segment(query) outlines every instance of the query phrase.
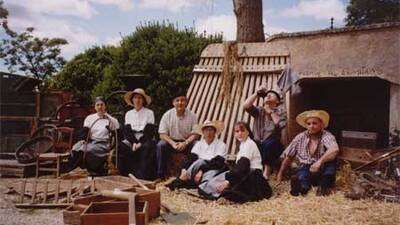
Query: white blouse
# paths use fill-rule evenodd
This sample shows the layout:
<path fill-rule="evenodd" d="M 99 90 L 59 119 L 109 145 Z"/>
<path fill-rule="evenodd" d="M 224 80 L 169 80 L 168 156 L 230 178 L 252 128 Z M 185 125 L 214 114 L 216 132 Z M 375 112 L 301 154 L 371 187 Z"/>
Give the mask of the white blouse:
<path fill-rule="evenodd" d="M 218 155 L 223 156 L 221 157 L 226 158 L 227 154 L 226 144 L 217 138 L 215 138 L 212 143 L 211 142 L 209 146 L 207 143 L 204 139 L 202 139 L 195 144 L 192 149 L 191 152 L 197 154 L 200 159 L 210 160 Z"/>
<path fill-rule="evenodd" d="M 153 111 L 147 108 L 143 107 L 138 111 L 135 109 L 133 109 L 129 111 L 125 114 L 125 124 L 127 125 L 129 124 L 133 130 L 139 131 L 143 131 L 144 127 L 145 129 L 146 124 L 154 124 L 155 120 Z M 138 140 L 143 134 L 141 133 L 135 133 L 135 136 Z"/>
<path fill-rule="evenodd" d="M 115 130 L 119 128 L 119 124 L 118 120 L 106 113 L 104 118 L 100 118 L 98 114 L 94 113 L 86 117 L 84 121 L 84 127 L 90 128 L 90 138 L 94 140 L 107 141 L 109 138 L 109 132 L 106 126 L 109 126 L 111 130 Z"/>
<path fill-rule="evenodd" d="M 250 161 L 250 168 L 253 169 L 261 169 L 262 171 L 262 161 L 260 152 L 257 145 L 252 139 L 248 137 L 245 141 L 241 142 L 239 146 L 239 151 L 236 158 L 236 162 L 242 157 L 247 157 Z"/>

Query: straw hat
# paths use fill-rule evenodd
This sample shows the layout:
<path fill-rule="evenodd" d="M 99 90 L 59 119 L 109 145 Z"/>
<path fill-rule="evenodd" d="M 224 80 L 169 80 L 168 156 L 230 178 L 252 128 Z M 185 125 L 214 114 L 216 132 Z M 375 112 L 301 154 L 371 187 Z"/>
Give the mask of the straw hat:
<path fill-rule="evenodd" d="M 135 106 L 134 105 L 132 101 L 132 98 L 134 94 L 138 94 L 144 97 L 145 101 L 145 105 L 149 105 L 151 102 L 151 97 L 147 95 L 146 94 L 144 90 L 140 88 L 138 88 L 133 91 L 131 91 L 127 92 L 124 96 L 124 99 L 127 104 L 131 106 Z"/>
<path fill-rule="evenodd" d="M 328 113 L 326 111 L 322 110 L 308 110 L 310 111 L 306 111 L 298 115 L 296 118 L 297 123 L 302 126 L 302 127 L 307 128 L 306 121 L 309 118 L 313 118 L 311 117 L 319 118 L 323 123 L 325 129 L 328 126 L 330 117 Z"/>
<path fill-rule="evenodd" d="M 214 127 L 216 130 L 216 135 L 220 134 L 223 131 L 224 127 L 224 123 L 221 121 L 205 121 L 204 123 L 196 125 L 194 129 L 195 129 L 196 133 L 200 134 L 204 133 L 202 132 L 205 127 Z"/>

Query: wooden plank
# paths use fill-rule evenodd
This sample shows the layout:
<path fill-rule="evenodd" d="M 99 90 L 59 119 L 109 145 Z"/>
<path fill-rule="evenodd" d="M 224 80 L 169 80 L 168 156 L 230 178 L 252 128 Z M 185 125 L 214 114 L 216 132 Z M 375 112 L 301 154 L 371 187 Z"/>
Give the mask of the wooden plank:
<path fill-rule="evenodd" d="M 47 180 L 45 181 L 44 194 L 43 203 L 46 203 L 47 202 L 48 192 L 49 181 Z"/>
<path fill-rule="evenodd" d="M 188 99 L 189 99 L 188 103 L 188 107 L 191 108 L 193 104 L 194 100 L 194 96 L 196 95 L 195 89 L 197 88 L 198 84 L 201 74 L 195 73 L 194 73 L 189 89 L 187 93 Z"/>
<path fill-rule="evenodd" d="M 36 178 L 33 182 L 33 188 L 32 192 L 31 203 L 34 204 L 35 202 L 35 200 L 37 192 L 37 182 Z"/>
<path fill-rule="evenodd" d="M 199 93 L 202 89 L 201 88 L 203 87 L 205 80 L 205 76 L 202 74 L 200 74 L 198 79 L 199 79 L 198 83 L 197 83 L 195 88 L 194 91 L 193 97 L 193 101 L 190 107 L 189 108 L 194 111 L 195 111 L 196 106 L 198 103 L 200 97 Z"/>
<path fill-rule="evenodd" d="M 246 60 L 243 66 L 243 72 L 250 72 L 248 73 L 255 72 L 268 72 L 270 73 L 282 71 L 284 68 L 284 64 L 280 65 L 279 63 L 278 65 L 278 60 L 276 60 L 277 64 L 263 65 L 255 65 L 257 64 L 252 65 L 252 61 Z M 211 73 L 209 72 L 218 73 L 222 73 L 223 69 L 223 66 L 219 65 L 195 65 L 193 71 L 195 73 Z"/>
<path fill-rule="evenodd" d="M 57 203 L 59 204 L 50 203 L 46 204 L 42 203 L 38 204 L 22 203 L 23 204 L 15 204 L 16 209 L 17 208 L 29 209 L 42 209 L 46 208 L 50 209 L 55 208 L 66 208 L 72 205 L 69 203 Z"/>
<path fill-rule="evenodd" d="M 222 80 L 222 75 L 218 74 L 216 74 L 215 77 L 216 80 L 213 89 L 212 100 L 211 98 L 209 109 L 207 115 L 207 120 L 212 120 L 217 117 L 213 117 L 218 113 L 217 104 L 218 102 L 219 88 L 221 84 Z"/>
<path fill-rule="evenodd" d="M 59 199 L 59 196 L 60 192 L 59 194 L 60 190 L 60 181 L 58 178 L 56 182 L 55 198 L 54 202 L 57 203 L 58 203 Z"/>
<path fill-rule="evenodd" d="M 199 104 L 198 104 L 196 109 L 193 110 L 196 112 L 197 112 L 197 114 L 199 121 L 198 120 L 199 123 L 204 122 L 200 119 L 207 109 L 206 105 L 205 104 L 206 99 L 210 94 L 210 86 L 213 79 L 213 75 L 211 74 L 207 74 L 206 77 L 206 84 L 205 82 L 204 87 L 202 90 L 200 99 Z"/>
<path fill-rule="evenodd" d="M 212 103 L 211 100 L 214 95 L 214 93 L 218 77 L 219 76 L 215 74 L 211 74 L 211 77 L 209 85 L 207 88 L 206 96 L 203 97 L 204 101 L 201 105 L 202 105 L 201 115 L 199 118 L 199 123 L 201 123 L 205 121 L 210 110 L 211 104 Z"/>
<path fill-rule="evenodd" d="M 20 198 L 20 203 L 23 203 L 24 199 L 24 197 L 26 189 L 26 184 L 27 180 L 25 179 L 23 179 L 21 183 L 21 187 Z"/>

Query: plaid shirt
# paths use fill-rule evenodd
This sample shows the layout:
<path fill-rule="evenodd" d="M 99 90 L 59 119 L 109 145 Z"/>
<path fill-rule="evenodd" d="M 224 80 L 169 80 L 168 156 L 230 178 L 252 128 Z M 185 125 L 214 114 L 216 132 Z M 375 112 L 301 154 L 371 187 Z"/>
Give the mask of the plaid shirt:
<path fill-rule="evenodd" d="M 252 106 L 246 110 L 254 119 L 253 134 L 254 132 L 254 139 L 261 142 L 274 135 L 278 139 L 280 139 L 281 131 L 287 124 L 287 114 L 285 110 L 283 104 L 271 110 L 278 115 L 280 119 L 276 126 L 273 120 L 266 117 L 266 112 L 264 108 L 260 107 Z"/>
<path fill-rule="evenodd" d="M 313 155 L 311 155 L 308 146 L 310 142 L 310 136 L 307 131 L 301 133 L 296 136 L 282 154 L 282 157 L 292 157 L 296 156 L 301 164 L 312 164 L 323 156 L 327 150 L 332 149 L 338 149 L 338 145 L 334 136 L 329 132 L 323 129 L 317 149 Z"/>

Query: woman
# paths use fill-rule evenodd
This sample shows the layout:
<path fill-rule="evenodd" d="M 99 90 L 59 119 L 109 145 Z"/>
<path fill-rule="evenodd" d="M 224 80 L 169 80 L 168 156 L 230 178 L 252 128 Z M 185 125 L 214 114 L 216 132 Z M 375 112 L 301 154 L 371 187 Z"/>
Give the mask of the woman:
<path fill-rule="evenodd" d="M 206 180 L 199 185 L 199 192 L 206 197 L 213 199 L 215 199 L 222 196 L 232 201 L 240 203 L 251 201 L 257 201 L 265 198 L 269 198 L 272 194 L 272 190 L 267 181 L 262 174 L 262 166 L 260 153 L 256 143 L 252 139 L 252 135 L 247 124 L 243 122 L 237 122 L 234 126 L 234 135 L 239 145 L 239 150 L 237 157 L 236 164 L 228 171 L 220 174 L 208 180 Z"/>
<path fill-rule="evenodd" d="M 132 172 L 137 177 L 143 179 L 153 179 L 155 175 L 155 143 L 153 139 L 155 130 L 154 119 L 154 112 L 146 107 L 151 103 L 151 97 L 147 95 L 143 89 L 138 88 L 133 91 L 127 92 L 123 98 L 128 105 L 133 106 L 133 109 L 127 112 L 125 116 L 125 123 L 123 131 L 124 135 L 124 139 L 120 145 L 119 158 L 119 163 L 118 167 L 121 175 L 127 175 Z"/>
<path fill-rule="evenodd" d="M 72 170 L 79 166 L 82 168 L 86 168 L 91 175 L 106 175 L 108 171 L 106 166 L 107 158 L 110 148 L 111 134 L 119 128 L 118 120 L 106 113 L 106 103 L 103 97 L 96 97 L 95 102 L 95 107 L 96 113 L 90 115 L 85 118 L 82 131 L 79 137 L 79 141 L 73 147 L 68 162 L 66 170 L 67 172 Z"/>

